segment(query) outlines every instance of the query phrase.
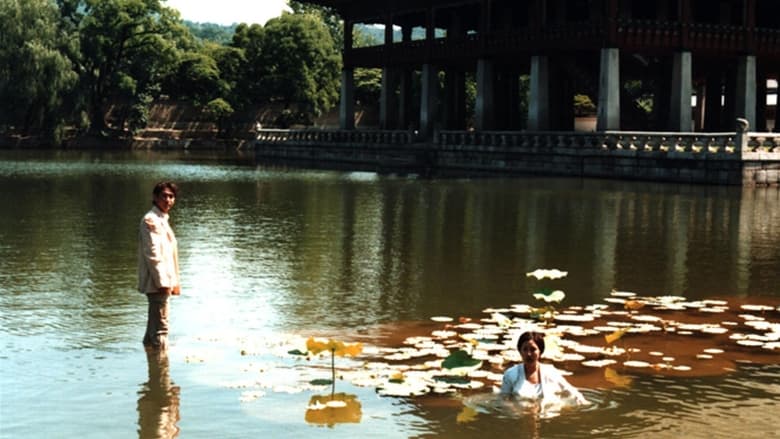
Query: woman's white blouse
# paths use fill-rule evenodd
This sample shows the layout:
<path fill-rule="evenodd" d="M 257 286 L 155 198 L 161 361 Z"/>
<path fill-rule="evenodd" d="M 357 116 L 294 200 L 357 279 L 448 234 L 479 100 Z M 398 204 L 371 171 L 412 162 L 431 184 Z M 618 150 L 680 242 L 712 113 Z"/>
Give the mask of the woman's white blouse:
<path fill-rule="evenodd" d="M 508 395 L 517 395 L 522 398 L 541 399 L 560 399 L 561 395 L 569 394 L 579 404 L 587 404 L 587 401 L 581 393 L 568 382 L 554 366 L 546 364 L 540 364 L 540 375 L 541 379 L 538 386 L 528 382 L 525 378 L 524 366 L 521 363 L 506 370 L 503 377 L 501 390 L 501 394 Z"/>

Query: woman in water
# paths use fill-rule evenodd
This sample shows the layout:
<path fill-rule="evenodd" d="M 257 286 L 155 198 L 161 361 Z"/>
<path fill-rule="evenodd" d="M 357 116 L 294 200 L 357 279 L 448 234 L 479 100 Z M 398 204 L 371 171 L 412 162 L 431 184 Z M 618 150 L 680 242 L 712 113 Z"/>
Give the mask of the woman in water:
<path fill-rule="evenodd" d="M 522 363 L 507 369 L 504 375 L 501 390 L 501 395 L 516 396 L 522 399 L 549 402 L 561 401 L 560 395 L 568 394 L 577 405 L 588 403 L 584 396 L 563 377 L 560 371 L 551 365 L 539 363 L 545 348 L 544 335 L 538 332 L 526 331 L 519 337 L 517 346 L 522 358 Z"/>

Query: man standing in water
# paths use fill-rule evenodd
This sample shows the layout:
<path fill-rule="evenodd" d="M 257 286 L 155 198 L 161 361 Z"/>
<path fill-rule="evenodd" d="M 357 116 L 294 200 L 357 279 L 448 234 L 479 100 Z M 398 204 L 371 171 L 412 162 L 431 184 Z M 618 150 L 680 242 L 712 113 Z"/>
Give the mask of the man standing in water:
<path fill-rule="evenodd" d="M 174 205 L 178 189 L 173 182 L 160 182 L 153 188 L 153 205 L 140 222 L 139 233 L 138 268 L 138 291 L 147 295 L 148 302 L 148 321 L 143 343 L 147 350 L 158 350 L 163 351 L 167 349 L 168 320 L 168 300 L 170 296 L 180 294 L 180 288 L 177 241 L 168 221 L 168 213 Z"/>

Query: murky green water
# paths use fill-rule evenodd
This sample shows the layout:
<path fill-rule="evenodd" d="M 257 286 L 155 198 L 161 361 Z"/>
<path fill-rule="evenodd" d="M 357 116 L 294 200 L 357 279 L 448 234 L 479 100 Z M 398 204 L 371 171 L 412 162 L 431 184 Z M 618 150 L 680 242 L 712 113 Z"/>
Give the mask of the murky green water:
<path fill-rule="evenodd" d="M 478 316 L 484 308 L 531 302 L 531 283 L 523 274 L 536 268 L 561 268 L 571 273 L 557 285 L 567 293 L 567 305 L 597 304 L 614 289 L 657 295 L 675 294 L 697 299 L 717 297 L 780 302 L 780 190 L 732 188 L 550 178 L 467 180 L 425 180 L 360 173 L 291 170 L 256 166 L 250 157 L 173 153 L 0 152 L 0 437 L 238 437 L 566 437 L 709 437 L 713 433 L 761 438 L 777 433 L 773 416 L 780 411 L 780 361 L 745 364 L 719 376 L 684 378 L 641 374 L 628 387 L 592 386 L 572 378 L 596 405 L 552 419 L 525 420 L 495 406 L 487 393 L 440 400 L 381 398 L 371 389 L 338 382 L 338 390 L 356 395 L 361 405 L 359 422 L 322 426 L 306 421 L 306 410 L 312 391 L 288 392 L 281 386 L 308 365 L 281 361 L 269 355 L 240 355 L 249 344 L 268 346 L 293 334 L 319 334 L 380 343 L 402 327 L 406 332 L 435 315 Z M 171 219 L 180 244 L 184 293 L 172 302 L 172 346 L 167 363 L 147 360 L 140 343 L 145 323 L 145 299 L 135 291 L 136 226 L 149 205 L 152 183 L 164 178 L 178 181 L 182 189 Z M 281 385 L 252 400 L 241 400 L 259 380 L 277 380 Z M 472 422 L 456 422 L 465 398 L 483 408 Z"/>

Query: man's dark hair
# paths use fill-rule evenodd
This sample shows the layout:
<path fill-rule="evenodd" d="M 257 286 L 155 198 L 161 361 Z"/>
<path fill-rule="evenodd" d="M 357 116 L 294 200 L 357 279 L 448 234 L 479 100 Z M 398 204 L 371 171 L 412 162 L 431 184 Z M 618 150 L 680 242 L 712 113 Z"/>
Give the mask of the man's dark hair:
<path fill-rule="evenodd" d="M 541 333 L 533 331 L 527 331 L 522 334 L 519 338 L 517 344 L 517 348 L 519 352 L 524 343 L 530 340 L 536 344 L 540 351 L 540 353 L 543 353 L 545 349 L 544 335 Z"/>
<path fill-rule="evenodd" d="M 164 189 L 168 189 L 173 192 L 174 196 L 177 196 L 178 188 L 176 184 L 172 182 L 168 181 L 164 181 L 156 184 L 153 190 L 153 195 L 158 196 Z"/>

